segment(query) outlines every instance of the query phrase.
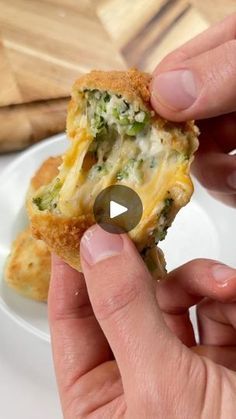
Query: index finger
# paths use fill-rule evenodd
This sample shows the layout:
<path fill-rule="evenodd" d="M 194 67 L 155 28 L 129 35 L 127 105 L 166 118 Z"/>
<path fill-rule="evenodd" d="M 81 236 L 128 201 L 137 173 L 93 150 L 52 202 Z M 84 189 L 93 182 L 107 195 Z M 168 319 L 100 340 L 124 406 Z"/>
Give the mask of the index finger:
<path fill-rule="evenodd" d="M 232 14 L 204 31 L 167 55 L 155 69 L 154 74 L 157 73 L 162 72 L 162 70 L 168 71 L 170 69 L 177 63 L 192 57 L 196 56 L 205 52 L 211 49 L 215 48 L 224 43 L 236 38 L 236 13 Z"/>

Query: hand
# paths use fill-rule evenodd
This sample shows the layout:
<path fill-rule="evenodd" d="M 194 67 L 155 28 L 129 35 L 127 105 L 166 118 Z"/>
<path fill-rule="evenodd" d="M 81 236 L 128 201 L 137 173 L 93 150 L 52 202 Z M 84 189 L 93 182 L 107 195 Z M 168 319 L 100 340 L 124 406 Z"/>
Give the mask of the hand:
<path fill-rule="evenodd" d="M 202 418 L 233 419 L 235 415 L 236 373 L 236 308 L 236 271 L 215 261 L 201 260 L 191 262 L 177 269 L 168 275 L 168 280 L 158 283 L 153 281 L 134 245 L 126 235 L 114 235 L 104 232 L 99 226 L 94 226 L 85 233 L 81 243 L 81 258 L 84 276 L 74 270 L 57 258 L 53 258 L 49 300 L 49 315 L 56 375 L 65 419 L 114 419 L 118 418 L 141 419 L 166 419 Z M 198 317 L 200 329 L 200 346 L 196 346 L 193 329 L 189 319 L 188 308 L 198 303 Z"/>
<path fill-rule="evenodd" d="M 200 141 L 200 147 L 193 165 L 193 169 L 200 182 L 217 198 L 230 205 L 236 206 L 236 156 L 227 154 L 236 148 L 236 13 L 212 27 L 170 54 L 158 65 L 154 73 L 151 88 L 152 103 L 157 112 L 166 118 L 175 121 L 180 121 L 192 119 L 203 120 L 197 122 L 201 132 Z"/>

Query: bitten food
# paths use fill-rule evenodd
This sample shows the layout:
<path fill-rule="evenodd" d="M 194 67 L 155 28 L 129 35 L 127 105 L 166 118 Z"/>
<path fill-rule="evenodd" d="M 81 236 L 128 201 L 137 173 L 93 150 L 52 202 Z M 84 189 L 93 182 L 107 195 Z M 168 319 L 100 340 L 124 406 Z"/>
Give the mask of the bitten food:
<path fill-rule="evenodd" d="M 193 186 L 189 174 L 190 164 L 198 144 L 197 138 L 198 130 L 193 122 L 175 123 L 165 120 L 155 113 L 151 106 L 149 89 L 150 75 L 134 70 L 123 72 L 111 72 L 93 71 L 77 80 L 73 86 L 72 97 L 68 110 L 67 125 L 67 133 L 70 140 L 70 146 L 63 158 L 63 162 L 58 173 L 49 185 L 41 187 L 34 193 L 29 194 L 28 207 L 33 233 L 36 238 L 44 240 L 50 249 L 54 251 L 73 267 L 80 270 L 79 249 L 80 240 L 85 230 L 94 223 L 93 206 L 96 197 L 100 191 L 111 185 L 125 185 L 136 191 L 142 200 L 143 214 L 140 222 L 129 234 L 145 261 L 162 276 L 164 269 L 164 259 L 156 250 L 156 244 L 165 237 L 167 230 L 179 209 L 188 203 L 193 191 Z M 159 268 L 155 254 L 159 259 Z"/>

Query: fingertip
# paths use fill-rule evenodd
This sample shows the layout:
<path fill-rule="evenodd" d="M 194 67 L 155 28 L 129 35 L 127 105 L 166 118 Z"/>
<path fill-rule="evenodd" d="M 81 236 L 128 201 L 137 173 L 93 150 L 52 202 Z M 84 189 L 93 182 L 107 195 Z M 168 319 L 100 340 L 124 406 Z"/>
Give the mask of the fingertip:
<path fill-rule="evenodd" d="M 123 240 L 122 235 L 110 233 L 101 228 L 99 225 L 94 225 L 87 230 L 84 234 L 81 240 L 80 247 L 81 260 L 84 265 L 92 266 L 102 261 L 121 254 L 123 249 Z"/>
<path fill-rule="evenodd" d="M 194 74 L 190 69 L 185 68 L 181 69 L 169 71 L 159 74 L 155 75 L 153 79 L 151 88 L 152 96 L 162 105 L 171 110 L 176 112 L 184 110 L 192 106 L 198 96 L 198 92 L 196 76 Z"/>
<path fill-rule="evenodd" d="M 161 309 L 165 306 L 165 297 L 170 307 L 178 301 L 179 306 L 182 307 L 182 304 L 187 302 L 188 306 L 189 307 L 194 304 L 203 297 L 207 297 L 220 302 L 227 302 L 235 300 L 236 296 L 236 270 L 225 265 L 215 260 L 205 259 L 195 259 L 177 268 L 168 274 L 168 281 L 163 281 L 158 288 Z M 168 297 L 173 294 L 173 299 Z"/>

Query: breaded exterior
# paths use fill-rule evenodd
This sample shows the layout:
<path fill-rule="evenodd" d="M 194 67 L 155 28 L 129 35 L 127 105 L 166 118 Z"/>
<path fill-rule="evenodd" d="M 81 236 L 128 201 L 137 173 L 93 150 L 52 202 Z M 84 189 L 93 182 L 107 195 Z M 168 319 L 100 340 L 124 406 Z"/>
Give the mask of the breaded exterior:
<path fill-rule="evenodd" d="M 39 301 L 47 301 L 51 267 L 50 269 L 51 257 L 49 249 L 45 242 L 36 239 L 32 237 L 31 229 L 29 227 L 19 234 L 13 243 L 11 249 L 11 253 L 7 261 L 5 269 L 5 278 L 8 285 L 17 292 L 28 298 Z M 32 193 L 43 185 L 48 185 L 58 173 L 58 167 L 62 163 L 62 159 L 59 155 L 58 157 L 50 157 L 41 165 L 31 180 L 30 185 L 30 193 Z"/>
<path fill-rule="evenodd" d="M 58 168 L 62 163 L 62 158 L 61 156 L 57 156 L 55 157 L 50 157 L 44 162 L 43 163 L 32 178 L 30 184 L 31 188 L 35 191 L 40 187 L 44 185 L 46 185 L 50 183 L 58 173 Z"/>
<path fill-rule="evenodd" d="M 71 117 L 74 113 L 74 110 L 77 106 L 77 92 L 89 89 L 95 89 L 102 90 L 121 95 L 129 101 L 131 102 L 135 102 L 139 105 L 141 109 L 145 109 L 152 110 L 150 102 L 151 97 L 149 87 L 151 79 L 151 75 L 147 73 L 139 71 L 135 69 L 131 69 L 127 71 L 113 71 L 107 72 L 94 70 L 89 73 L 82 76 L 74 83 L 72 90 L 72 95 L 71 100 L 68 105 L 67 124 L 67 131 L 70 138 L 73 139 L 74 135 L 73 129 L 71 129 Z M 172 123 L 155 114 L 157 123 L 162 126 L 167 125 L 172 126 L 182 126 L 186 131 L 194 131 L 194 121 L 178 122 Z"/>
<path fill-rule="evenodd" d="M 78 270 L 81 270 L 79 252 L 80 241 L 83 234 L 95 221 L 93 214 L 88 214 L 72 218 L 66 217 L 55 212 L 50 212 L 46 210 L 40 211 L 37 206 L 33 201 L 31 192 L 28 197 L 27 206 L 32 229 L 33 236 L 46 242 L 50 250 L 56 253 L 70 265 Z M 72 98 L 68 107 L 67 126 L 67 132 L 69 137 L 72 141 L 76 136 L 76 131 L 72 124 L 75 112 L 78 107 L 78 92 L 88 89 L 98 89 L 121 95 L 130 102 L 136 102 L 143 109 L 151 110 L 149 84 L 152 76 L 135 70 L 123 71 L 125 72 L 113 71 L 109 72 L 95 71 L 85 75 L 75 82 L 72 91 Z M 168 127 L 181 125 L 187 133 L 190 132 L 195 133 L 194 123 L 192 121 L 172 124 L 155 114 L 155 124 L 168 130 Z M 163 276 L 163 270 L 164 260 L 161 259 L 162 267 L 160 270 L 160 276 Z M 196 144 L 192 144 L 192 149 L 197 149 L 197 139 Z"/>
<path fill-rule="evenodd" d="M 84 75 L 78 79 L 75 83 L 73 87 L 72 96 L 73 98 L 73 92 L 77 90 L 93 89 L 104 90 L 119 94 L 126 98 L 129 102 L 137 101 L 142 107 L 144 106 L 150 109 L 150 97 L 149 84 L 151 80 L 151 76 L 147 73 L 141 72 L 135 69 L 131 69 L 127 71 L 114 71 L 106 72 L 94 70 L 89 73 Z"/>
<path fill-rule="evenodd" d="M 48 290 L 49 286 L 51 266 L 51 256 L 47 246 L 43 241 L 36 240 L 32 237 L 30 228 L 28 228 L 19 234 L 13 244 L 11 252 L 7 262 L 5 273 L 5 277 L 7 284 L 17 292 L 26 297 L 39 301 L 47 301 Z"/>
<path fill-rule="evenodd" d="M 31 220 L 31 226 L 33 237 L 43 240 L 46 242 L 49 249 L 54 252 L 74 268 L 81 271 L 79 251 L 81 238 L 85 231 L 91 226 L 95 224 L 94 218 L 90 215 L 84 215 L 77 218 L 69 218 L 52 214 L 48 212 L 41 212 L 36 210 L 34 204 L 33 206 L 29 200 L 28 209 Z"/>

